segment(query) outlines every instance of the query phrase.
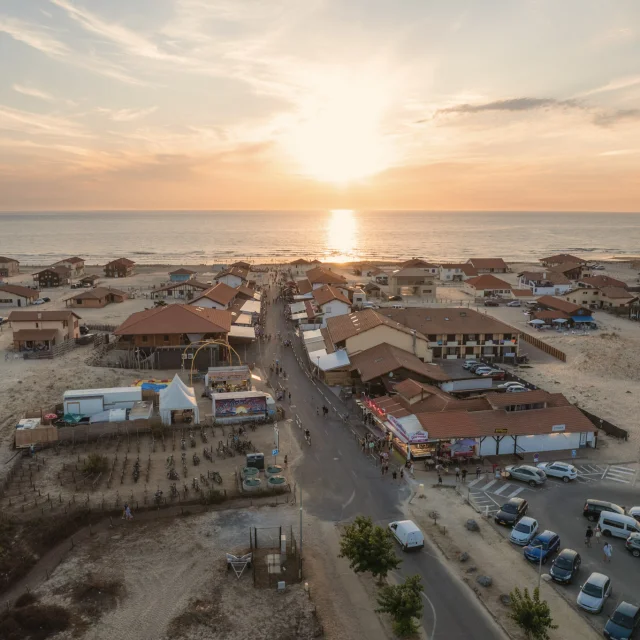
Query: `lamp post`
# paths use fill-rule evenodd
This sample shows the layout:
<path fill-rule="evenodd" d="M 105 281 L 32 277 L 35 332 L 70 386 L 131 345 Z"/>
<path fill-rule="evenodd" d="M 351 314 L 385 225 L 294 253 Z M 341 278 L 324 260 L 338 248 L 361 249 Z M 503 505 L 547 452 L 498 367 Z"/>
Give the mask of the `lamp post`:
<path fill-rule="evenodd" d="M 320 378 L 320 369 L 319 364 L 320 360 L 320 356 L 317 356 L 317 375 L 319 380 Z"/>

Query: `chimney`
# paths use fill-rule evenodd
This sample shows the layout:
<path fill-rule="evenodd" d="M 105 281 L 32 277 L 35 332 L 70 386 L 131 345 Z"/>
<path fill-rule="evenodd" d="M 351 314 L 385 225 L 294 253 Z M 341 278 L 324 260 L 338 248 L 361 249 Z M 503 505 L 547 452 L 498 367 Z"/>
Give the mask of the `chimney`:
<path fill-rule="evenodd" d="M 416 330 L 411 330 L 412 336 L 413 353 L 417 356 L 417 345 Z"/>

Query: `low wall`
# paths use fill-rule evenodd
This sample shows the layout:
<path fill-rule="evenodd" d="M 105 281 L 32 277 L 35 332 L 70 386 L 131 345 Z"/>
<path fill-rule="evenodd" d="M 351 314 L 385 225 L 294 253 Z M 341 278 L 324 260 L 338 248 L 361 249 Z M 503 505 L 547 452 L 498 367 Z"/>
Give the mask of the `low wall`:
<path fill-rule="evenodd" d="M 627 440 L 629 435 L 627 430 L 621 428 L 585 410 L 580 408 L 580 410 L 597 428 L 602 430 L 610 436 Z"/>
<path fill-rule="evenodd" d="M 530 334 L 524 332 L 520 334 L 521 340 L 523 340 L 540 350 L 563 362 L 567 362 L 567 357 L 565 353 Z"/>

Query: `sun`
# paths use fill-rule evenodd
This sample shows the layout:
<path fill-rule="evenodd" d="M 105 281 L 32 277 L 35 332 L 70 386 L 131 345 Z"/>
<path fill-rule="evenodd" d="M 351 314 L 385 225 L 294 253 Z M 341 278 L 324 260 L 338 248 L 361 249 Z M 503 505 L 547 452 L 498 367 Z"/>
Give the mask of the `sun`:
<path fill-rule="evenodd" d="M 350 74 L 341 73 L 328 75 L 316 82 L 316 86 L 302 105 L 299 117 L 287 136 L 288 150 L 304 174 L 320 181 L 336 183 L 347 183 L 371 176 L 388 168 L 393 163 L 393 154 L 390 141 L 383 131 L 383 119 L 389 107 L 390 96 L 387 87 L 381 78 L 369 73 Z"/>

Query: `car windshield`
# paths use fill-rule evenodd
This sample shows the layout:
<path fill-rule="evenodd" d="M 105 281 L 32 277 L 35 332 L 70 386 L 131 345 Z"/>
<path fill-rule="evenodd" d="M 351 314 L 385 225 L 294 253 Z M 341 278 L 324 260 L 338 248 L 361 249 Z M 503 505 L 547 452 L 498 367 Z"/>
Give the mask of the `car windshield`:
<path fill-rule="evenodd" d="M 558 568 L 566 570 L 571 570 L 573 565 L 571 560 L 567 558 L 561 557 L 556 558 L 555 566 Z"/>
<path fill-rule="evenodd" d="M 544 549 L 548 549 L 549 541 L 545 540 L 541 540 L 540 538 L 535 538 L 533 542 L 531 544 L 532 547 L 538 547 Z"/>
<path fill-rule="evenodd" d="M 601 587 L 591 583 L 587 582 L 583 587 L 582 591 L 587 595 L 593 597 L 597 598 L 601 598 L 603 592 Z"/>
<path fill-rule="evenodd" d="M 507 513 L 513 513 L 511 514 L 517 513 L 517 508 L 515 505 L 509 504 L 504 504 L 501 510 Z"/>
<path fill-rule="evenodd" d="M 514 528 L 515 531 L 526 533 L 530 533 L 531 529 L 531 525 L 529 524 L 518 523 Z"/>
<path fill-rule="evenodd" d="M 633 619 L 630 617 L 618 611 L 615 611 L 611 618 L 612 622 L 624 628 L 631 629 L 633 628 Z"/>

